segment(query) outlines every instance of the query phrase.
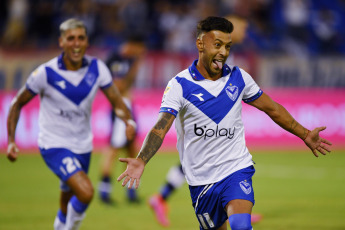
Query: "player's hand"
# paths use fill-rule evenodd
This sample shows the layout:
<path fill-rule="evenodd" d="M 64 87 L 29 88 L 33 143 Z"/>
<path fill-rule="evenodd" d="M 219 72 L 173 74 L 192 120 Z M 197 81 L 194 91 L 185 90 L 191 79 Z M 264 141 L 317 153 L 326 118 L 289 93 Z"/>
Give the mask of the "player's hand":
<path fill-rule="evenodd" d="M 143 160 L 138 158 L 119 158 L 120 161 L 123 162 L 127 163 L 127 167 L 125 171 L 118 177 L 117 181 L 121 181 L 124 177 L 124 181 L 122 182 L 122 186 L 125 186 L 128 182 L 128 188 L 132 188 L 133 186 L 133 184 L 136 189 L 138 188 L 140 183 L 140 179 L 142 175 L 144 170 L 145 164 Z"/>
<path fill-rule="evenodd" d="M 17 146 L 14 142 L 10 142 L 8 145 L 7 152 L 7 158 L 12 162 L 16 161 L 18 154 L 19 150 Z"/>
<path fill-rule="evenodd" d="M 136 129 L 137 127 L 135 121 L 131 120 L 128 120 L 124 123 L 126 123 L 126 136 L 129 141 L 132 141 L 135 137 L 136 133 Z"/>
<path fill-rule="evenodd" d="M 330 145 L 332 145 L 332 143 L 327 140 L 320 137 L 319 134 L 322 131 L 326 129 L 326 127 L 324 126 L 322 127 L 318 127 L 308 133 L 308 134 L 304 141 L 306 145 L 310 148 L 315 156 L 318 157 L 318 152 L 319 152 L 325 156 L 328 151 L 328 153 L 331 152 Z"/>

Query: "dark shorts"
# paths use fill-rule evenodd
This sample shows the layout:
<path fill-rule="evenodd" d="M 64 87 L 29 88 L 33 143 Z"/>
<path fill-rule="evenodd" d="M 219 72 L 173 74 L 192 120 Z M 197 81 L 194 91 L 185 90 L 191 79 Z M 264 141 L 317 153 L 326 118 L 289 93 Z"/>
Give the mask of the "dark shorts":
<path fill-rule="evenodd" d="M 252 177 L 256 171 L 252 165 L 248 167 L 240 170 L 232 174 L 220 181 L 213 184 L 204 185 L 200 186 L 189 186 L 191 196 L 196 215 L 200 224 L 200 229 L 216 229 L 222 226 L 228 217 L 225 208 L 229 201 L 236 199 L 241 199 L 250 201 L 254 204 L 255 203 L 254 196 L 254 192 L 252 186 Z"/>

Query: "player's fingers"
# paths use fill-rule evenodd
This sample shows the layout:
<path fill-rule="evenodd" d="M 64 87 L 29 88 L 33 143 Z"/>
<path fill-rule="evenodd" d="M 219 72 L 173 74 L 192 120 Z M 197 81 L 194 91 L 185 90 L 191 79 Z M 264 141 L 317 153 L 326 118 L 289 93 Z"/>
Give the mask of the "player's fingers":
<path fill-rule="evenodd" d="M 320 146 L 320 147 L 328 152 L 331 152 L 331 150 L 329 146 L 321 143 Z"/>
<path fill-rule="evenodd" d="M 121 181 L 123 178 L 127 176 L 127 174 L 125 172 L 121 174 L 117 179 L 117 181 Z"/>
<path fill-rule="evenodd" d="M 321 148 L 323 147 L 318 147 L 317 149 L 321 154 L 326 155 L 326 152 Z"/>
<path fill-rule="evenodd" d="M 131 178 L 128 176 L 127 176 L 122 183 L 123 188 L 128 182 Z"/>
<path fill-rule="evenodd" d="M 322 138 L 320 139 L 322 143 L 325 143 L 329 145 L 331 145 L 333 144 L 329 141 L 325 139 Z"/>
<path fill-rule="evenodd" d="M 326 129 L 326 126 L 324 126 L 316 128 L 318 131 L 319 132 L 320 132 Z"/>
<path fill-rule="evenodd" d="M 316 151 L 316 149 L 312 150 L 313 154 L 317 157 L 318 157 L 318 155 Z"/>
<path fill-rule="evenodd" d="M 128 163 L 129 160 L 126 158 L 119 158 L 120 163 L 121 162 L 125 162 Z"/>

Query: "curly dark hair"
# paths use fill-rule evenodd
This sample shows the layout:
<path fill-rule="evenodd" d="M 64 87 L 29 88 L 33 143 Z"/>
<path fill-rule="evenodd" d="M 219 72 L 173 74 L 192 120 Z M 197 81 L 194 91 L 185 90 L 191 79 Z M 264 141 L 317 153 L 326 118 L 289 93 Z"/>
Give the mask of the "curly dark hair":
<path fill-rule="evenodd" d="M 218 30 L 226 33 L 230 33 L 232 32 L 234 28 L 232 23 L 226 19 L 221 17 L 210 16 L 203 20 L 198 23 L 197 28 L 197 38 L 201 33 L 208 32 L 214 30 Z"/>

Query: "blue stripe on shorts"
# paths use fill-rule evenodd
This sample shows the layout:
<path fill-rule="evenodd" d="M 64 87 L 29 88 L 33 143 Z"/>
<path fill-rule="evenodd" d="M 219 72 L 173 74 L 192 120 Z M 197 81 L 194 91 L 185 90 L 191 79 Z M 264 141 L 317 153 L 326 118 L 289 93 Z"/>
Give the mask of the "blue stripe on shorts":
<path fill-rule="evenodd" d="M 252 165 L 248 167 L 240 170 L 233 173 L 227 177 L 220 181 L 213 184 L 198 186 L 189 186 L 191 196 L 194 209 L 198 220 L 200 224 L 200 229 L 216 229 L 222 226 L 228 218 L 225 208 L 229 201 L 236 199 L 242 199 L 250 201 L 254 204 L 255 203 L 254 196 L 254 192 L 252 186 L 252 177 L 256 171 Z"/>

